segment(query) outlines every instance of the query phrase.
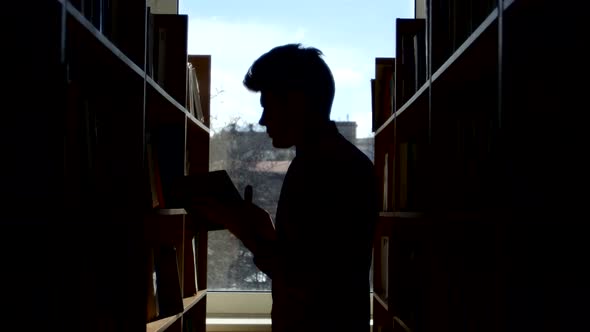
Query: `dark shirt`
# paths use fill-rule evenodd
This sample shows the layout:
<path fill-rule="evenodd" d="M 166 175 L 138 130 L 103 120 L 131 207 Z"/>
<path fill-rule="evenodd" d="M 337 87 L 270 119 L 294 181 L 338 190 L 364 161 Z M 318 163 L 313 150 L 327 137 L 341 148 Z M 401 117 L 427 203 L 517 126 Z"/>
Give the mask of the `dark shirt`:
<path fill-rule="evenodd" d="M 258 266 L 271 277 L 273 302 L 272 313 L 273 332 L 303 331 L 369 331 L 370 303 L 369 273 L 373 233 L 377 212 L 375 182 L 372 161 L 339 133 L 333 121 L 329 127 L 303 147 L 297 146 L 297 153 L 288 170 L 282 188 L 275 222 L 277 239 L 273 246 L 274 263 L 270 269 Z"/>

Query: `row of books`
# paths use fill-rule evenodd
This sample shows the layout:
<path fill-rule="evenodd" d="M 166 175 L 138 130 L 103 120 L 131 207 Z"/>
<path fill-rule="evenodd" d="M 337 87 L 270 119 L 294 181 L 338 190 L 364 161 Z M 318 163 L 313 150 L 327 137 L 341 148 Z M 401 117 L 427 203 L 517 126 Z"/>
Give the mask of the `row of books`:
<path fill-rule="evenodd" d="M 169 244 L 160 244 L 150 247 L 148 257 L 149 261 L 148 266 L 147 282 L 148 286 L 147 293 L 147 305 L 146 310 L 147 318 L 147 322 L 149 322 L 178 314 L 184 311 L 183 298 L 189 297 L 195 295 L 199 289 L 197 279 L 197 236 L 190 236 L 185 240 L 183 253 L 181 253 L 183 243 L 175 245 Z"/>
<path fill-rule="evenodd" d="M 372 106 L 373 119 L 372 126 L 373 131 L 376 131 L 387 119 L 395 111 L 395 58 L 375 58 L 375 78 L 371 80 Z"/>
<path fill-rule="evenodd" d="M 146 1 L 132 0 L 71 0 L 72 5 L 80 11 L 97 30 L 110 40 L 140 68 L 145 68 L 146 74 L 151 78 L 191 114 L 200 121 L 205 122 L 208 115 L 203 110 L 202 96 L 199 91 L 198 61 L 192 61 L 188 55 L 188 15 L 177 14 L 177 8 L 163 10 L 159 1 Z M 147 42 L 144 34 L 147 20 Z"/>
<path fill-rule="evenodd" d="M 494 166 L 490 163 L 493 157 L 490 147 L 493 143 L 489 123 L 484 119 L 458 118 L 438 124 L 454 129 L 454 133 L 444 136 L 438 134 L 436 142 L 429 144 L 422 140 L 412 138 L 404 139 L 398 136 L 395 140 L 388 132 L 381 132 L 377 138 L 376 145 L 380 152 L 375 158 L 375 164 L 381 185 L 381 211 L 387 212 L 398 211 L 422 211 L 429 208 L 452 208 L 458 210 L 489 207 L 485 204 L 491 204 L 497 185 L 493 181 L 495 173 Z"/>
<path fill-rule="evenodd" d="M 108 39 L 139 67 L 143 68 L 144 61 L 145 47 L 146 0 L 69 0 L 69 3 L 75 7 L 94 27 Z"/>
<path fill-rule="evenodd" d="M 110 0 L 69 0 L 69 2 L 87 18 L 90 23 L 107 37 L 110 35 L 112 27 L 112 21 L 114 6 L 113 6 L 116 1 Z"/>
<path fill-rule="evenodd" d="M 435 72 L 465 41 L 481 24 L 497 5 L 497 0 L 440 0 L 436 1 L 426 1 L 426 5 L 422 7 L 426 13 L 417 13 L 427 18 L 428 4 L 432 5 L 430 18 L 432 35 L 432 72 Z"/>
<path fill-rule="evenodd" d="M 373 130 L 377 130 L 393 113 L 401 108 L 427 81 L 429 76 L 437 70 L 466 40 L 481 24 L 491 13 L 496 6 L 496 0 L 442 0 L 440 1 L 425 1 L 423 5 L 416 6 L 416 18 L 407 19 L 401 18 L 396 19 L 396 50 L 395 57 L 389 58 L 376 58 L 375 65 L 375 78 L 371 80 L 371 89 L 373 93 Z M 428 59 L 431 59 L 431 73 L 428 72 Z M 428 31 L 432 31 L 432 36 L 428 36 Z"/>
<path fill-rule="evenodd" d="M 204 123 L 206 116 L 204 109 L 203 97 L 208 97 L 202 94 L 199 87 L 199 82 L 206 77 L 198 77 L 199 69 L 205 70 L 209 68 L 198 68 L 202 60 L 195 56 L 188 56 L 188 16 L 179 14 L 151 14 L 148 7 L 148 43 L 146 73 L 180 104 L 185 107 L 193 116 Z"/>
<path fill-rule="evenodd" d="M 396 143 L 395 149 L 391 149 L 378 158 L 376 164 L 380 172 L 379 177 L 382 184 L 381 198 L 382 202 L 381 210 L 385 212 L 398 211 L 416 211 L 421 209 L 426 203 L 427 197 L 425 196 L 422 179 L 424 175 L 422 172 L 424 160 L 418 158 L 418 144 L 414 141 Z"/>
<path fill-rule="evenodd" d="M 396 57 L 379 57 L 375 59 L 375 78 L 371 80 L 373 115 L 373 131 L 377 130 L 392 114 L 403 106 L 426 82 L 428 78 L 427 71 L 426 26 L 426 19 L 396 19 Z"/>

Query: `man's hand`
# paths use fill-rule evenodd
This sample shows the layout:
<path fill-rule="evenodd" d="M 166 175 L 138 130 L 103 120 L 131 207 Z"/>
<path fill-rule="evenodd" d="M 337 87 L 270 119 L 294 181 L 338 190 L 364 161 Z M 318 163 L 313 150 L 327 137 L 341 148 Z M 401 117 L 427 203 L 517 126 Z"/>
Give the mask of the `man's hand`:
<path fill-rule="evenodd" d="M 207 198 L 198 198 L 191 201 L 189 211 L 206 220 L 214 223 L 222 225 L 243 242 L 246 247 L 256 255 L 259 251 L 262 243 L 274 242 L 276 236 L 272 220 L 268 212 L 254 204 L 245 201 L 233 203 L 227 203 L 223 204 L 216 200 Z"/>

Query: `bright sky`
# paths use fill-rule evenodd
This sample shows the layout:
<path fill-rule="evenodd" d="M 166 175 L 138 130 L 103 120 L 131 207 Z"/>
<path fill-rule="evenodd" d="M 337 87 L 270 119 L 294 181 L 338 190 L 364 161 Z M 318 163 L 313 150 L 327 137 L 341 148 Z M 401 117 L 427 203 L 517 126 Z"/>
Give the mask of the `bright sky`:
<path fill-rule="evenodd" d="M 252 63 L 261 55 L 276 46 L 297 42 L 320 49 L 335 78 L 336 92 L 331 117 L 335 121 L 357 121 L 357 137 L 371 137 L 371 102 L 370 79 L 374 77 L 374 57 L 393 57 L 395 53 L 395 18 L 414 18 L 414 0 L 300 0 L 296 1 L 262 0 L 179 0 L 179 13 L 189 15 L 189 37 L 188 48 L 189 54 L 210 54 L 212 58 L 212 93 L 214 97 L 211 102 L 212 126 L 214 130 L 221 128 L 233 119 L 238 118 L 247 123 L 257 123 L 261 113 L 258 94 L 248 91 L 242 84 L 243 78 Z"/>

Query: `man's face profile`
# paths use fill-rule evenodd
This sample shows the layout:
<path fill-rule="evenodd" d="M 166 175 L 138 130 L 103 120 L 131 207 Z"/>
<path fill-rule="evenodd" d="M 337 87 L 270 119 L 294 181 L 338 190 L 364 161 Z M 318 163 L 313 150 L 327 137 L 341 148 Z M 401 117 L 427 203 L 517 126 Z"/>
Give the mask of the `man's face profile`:
<path fill-rule="evenodd" d="M 297 98 L 296 94 L 289 92 L 280 93 L 273 91 L 261 91 L 261 104 L 263 111 L 259 124 L 266 127 L 267 133 L 272 140 L 273 146 L 277 148 L 289 148 L 296 144 L 301 134 L 303 126 L 303 115 L 305 111 L 303 108 L 303 102 L 302 98 Z"/>

